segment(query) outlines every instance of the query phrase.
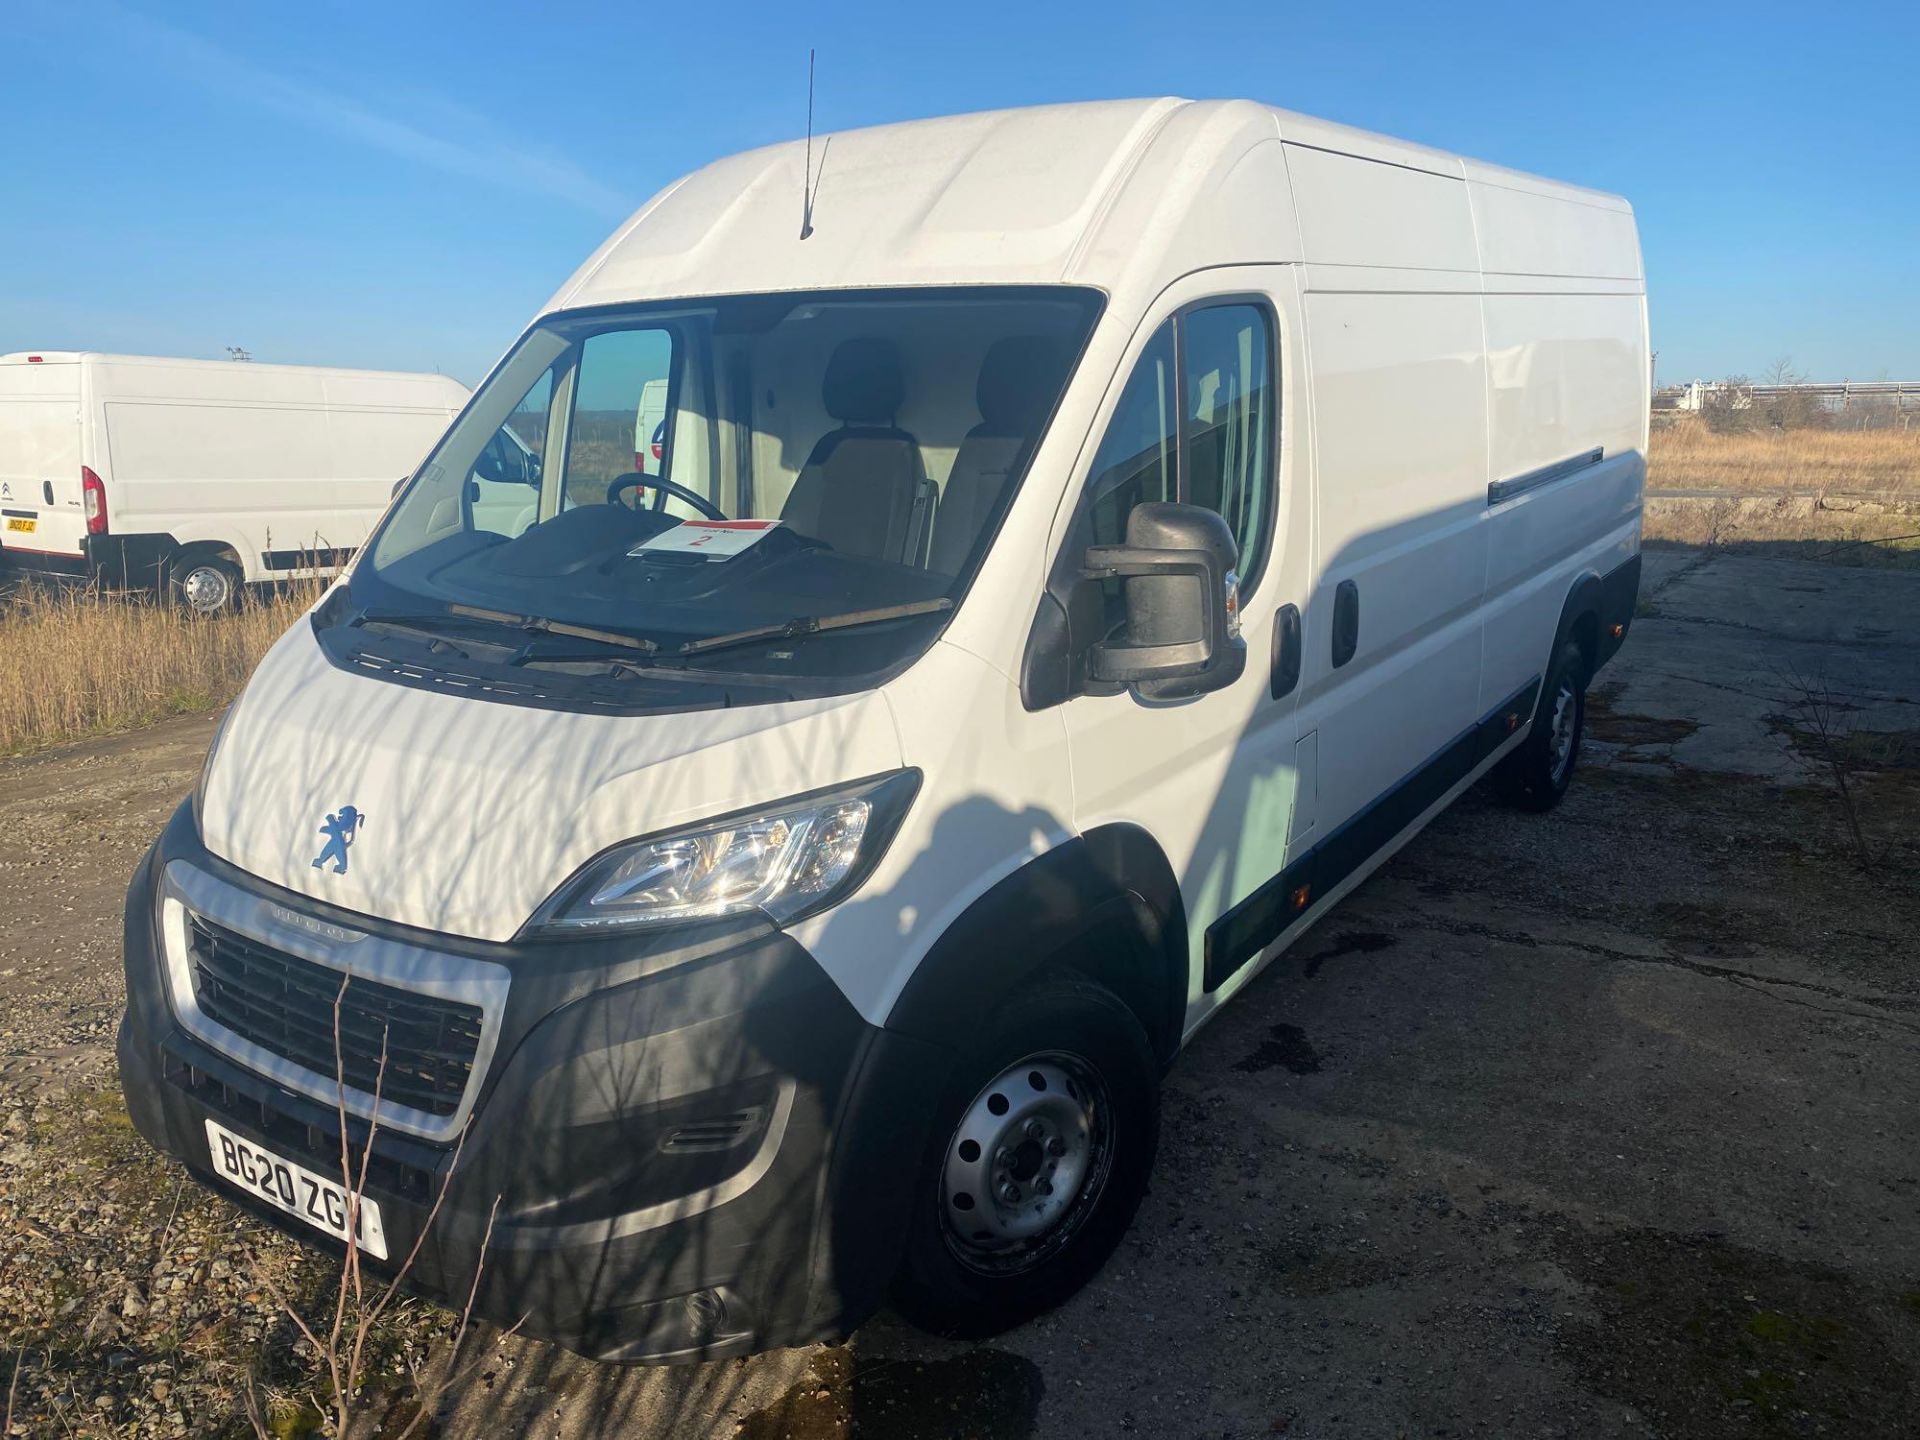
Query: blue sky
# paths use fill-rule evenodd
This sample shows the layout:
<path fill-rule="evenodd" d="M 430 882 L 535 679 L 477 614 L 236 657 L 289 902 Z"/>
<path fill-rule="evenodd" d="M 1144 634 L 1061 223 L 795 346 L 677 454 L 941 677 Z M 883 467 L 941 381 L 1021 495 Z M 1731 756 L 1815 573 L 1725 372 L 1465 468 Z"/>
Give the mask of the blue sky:
<path fill-rule="evenodd" d="M 90 348 L 217 356 L 240 344 L 262 360 L 442 370 L 474 382 L 572 268 L 657 187 L 712 157 L 802 132 L 807 47 L 820 49 L 816 123 L 820 131 L 963 110 L 1123 95 L 1247 96 L 1628 195 L 1640 215 L 1661 380 L 1761 371 L 1783 355 L 1816 378 L 1920 378 L 1920 192 L 1911 140 L 1920 126 L 1920 4 L 1867 1 L 1839 9 L 1795 5 L 1289 4 L 840 4 L 159 4 L 15 1 L 0 84 L 7 134 L 0 146 L 0 348 Z"/>

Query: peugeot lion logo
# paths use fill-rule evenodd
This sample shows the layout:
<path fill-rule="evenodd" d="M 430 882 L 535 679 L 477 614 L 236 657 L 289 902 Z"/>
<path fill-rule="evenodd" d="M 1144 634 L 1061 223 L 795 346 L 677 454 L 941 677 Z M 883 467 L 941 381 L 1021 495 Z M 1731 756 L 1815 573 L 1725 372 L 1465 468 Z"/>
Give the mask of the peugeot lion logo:
<path fill-rule="evenodd" d="M 332 862 L 334 875 L 345 874 L 348 868 L 348 851 L 367 818 L 352 805 L 342 806 L 338 813 L 329 813 L 318 832 L 328 838 L 319 855 L 312 862 L 313 868 L 324 868 L 328 862 Z"/>

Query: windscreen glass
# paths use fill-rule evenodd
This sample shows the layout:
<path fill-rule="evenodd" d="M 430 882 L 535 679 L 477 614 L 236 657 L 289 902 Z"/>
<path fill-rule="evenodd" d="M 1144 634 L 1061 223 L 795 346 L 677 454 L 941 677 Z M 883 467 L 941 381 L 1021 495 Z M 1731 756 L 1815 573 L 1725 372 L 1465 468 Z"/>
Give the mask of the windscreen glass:
<path fill-rule="evenodd" d="M 1020 290 L 954 289 L 744 297 L 543 320 L 496 371 L 397 503 L 353 580 L 354 600 L 426 628 L 437 614 L 453 629 L 490 623 L 593 631 L 632 666 L 827 676 L 881 668 L 929 643 L 980 561 L 1035 449 L 1099 309 L 1094 292 L 1052 287 Z"/>

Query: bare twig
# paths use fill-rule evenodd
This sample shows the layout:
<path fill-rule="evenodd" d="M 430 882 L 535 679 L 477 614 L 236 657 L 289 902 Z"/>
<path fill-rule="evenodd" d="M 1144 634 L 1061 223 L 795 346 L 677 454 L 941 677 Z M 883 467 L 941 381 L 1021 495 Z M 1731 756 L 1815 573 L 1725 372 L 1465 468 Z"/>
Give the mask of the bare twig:
<path fill-rule="evenodd" d="M 245 1410 L 246 1418 L 257 1440 L 274 1440 L 259 1402 L 258 1388 L 250 1374 L 242 1390 L 242 1398 Z"/>
<path fill-rule="evenodd" d="M 177 1215 L 183 1191 L 185 1175 L 176 1178 L 176 1187 L 171 1210 L 156 1247 L 156 1257 L 164 1258 L 166 1251 L 166 1243 Z"/>
<path fill-rule="evenodd" d="M 463 1368 L 459 1363 L 460 1351 L 465 1342 L 484 1267 L 483 1259 L 476 1264 L 446 1367 L 439 1382 L 427 1393 L 416 1397 L 417 1413 L 400 1432 L 396 1440 L 406 1440 L 452 1386 L 466 1377 L 475 1361 Z M 492 1204 L 479 1251 L 480 1256 L 484 1258 L 496 1222 L 500 1199 L 497 1194 Z M 517 1332 L 525 1320 L 524 1314 L 501 1338 L 506 1338 Z"/>
<path fill-rule="evenodd" d="M 333 1032 L 340 1173 L 346 1194 L 345 1255 L 324 1334 L 308 1323 L 255 1255 L 254 1271 L 315 1353 L 315 1366 L 326 1377 L 332 1394 L 326 1407 L 314 1401 L 315 1411 L 328 1415 L 332 1432 L 344 1439 L 364 1430 L 360 1401 L 368 1340 L 400 1292 L 441 1212 L 452 1180 L 459 1168 L 471 1122 L 463 1123 L 426 1215 L 402 1261 L 383 1287 L 370 1293 L 361 1263 L 360 1229 L 374 1145 L 378 1134 L 385 1073 L 389 1060 L 390 1032 L 384 1028 L 366 1132 L 357 1166 L 352 1153 L 344 1048 L 344 1000 L 352 976 L 345 975 L 333 1000 Z M 452 1386 L 463 1380 L 480 1361 L 462 1365 L 460 1357 L 477 1299 L 500 1203 L 498 1196 L 491 1208 L 451 1352 L 437 1382 L 424 1380 L 419 1366 L 409 1363 L 417 1411 L 400 1434 L 412 1434 Z M 245 1398 L 250 1421 L 260 1408 L 251 1381 Z M 524 1322 L 524 1317 L 503 1335 L 513 1335 Z"/>
<path fill-rule="evenodd" d="M 1920 532 L 1899 535 L 1863 538 L 1842 543 L 1829 549 L 1817 552 L 1809 558 L 1813 560 L 1822 560 L 1856 547 L 1879 544 L 1889 544 L 1907 540 L 1920 539 Z"/>
<path fill-rule="evenodd" d="M 25 1346 L 24 1341 L 17 1350 L 14 1359 L 14 1364 L 7 1395 L 4 1425 L 0 1425 L 0 1436 L 8 1436 L 12 1435 L 16 1395 L 24 1359 Z"/>

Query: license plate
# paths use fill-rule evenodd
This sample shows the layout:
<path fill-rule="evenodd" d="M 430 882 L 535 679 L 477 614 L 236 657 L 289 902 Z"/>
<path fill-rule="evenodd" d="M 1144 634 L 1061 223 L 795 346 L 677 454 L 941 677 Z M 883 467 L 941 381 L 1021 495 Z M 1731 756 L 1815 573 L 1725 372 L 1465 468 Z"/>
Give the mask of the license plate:
<path fill-rule="evenodd" d="M 347 1235 L 348 1194 L 344 1187 L 275 1154 L 209 1120 L 205 1121 L 214 1171 L 240 1188 L 343 1242 Z M 378 1202 L 363 1196 L 358 1205 L 359 1248 L 376 1259 L 386 1260 L 388 1254 Z"/>
<path fill-rule="evenodd" d="M 37 522 L 35 518 L 21 517 L 8 517 L 6 521 L 6 530 L 10 533 L 33 534 L 36 529 Z"/>

